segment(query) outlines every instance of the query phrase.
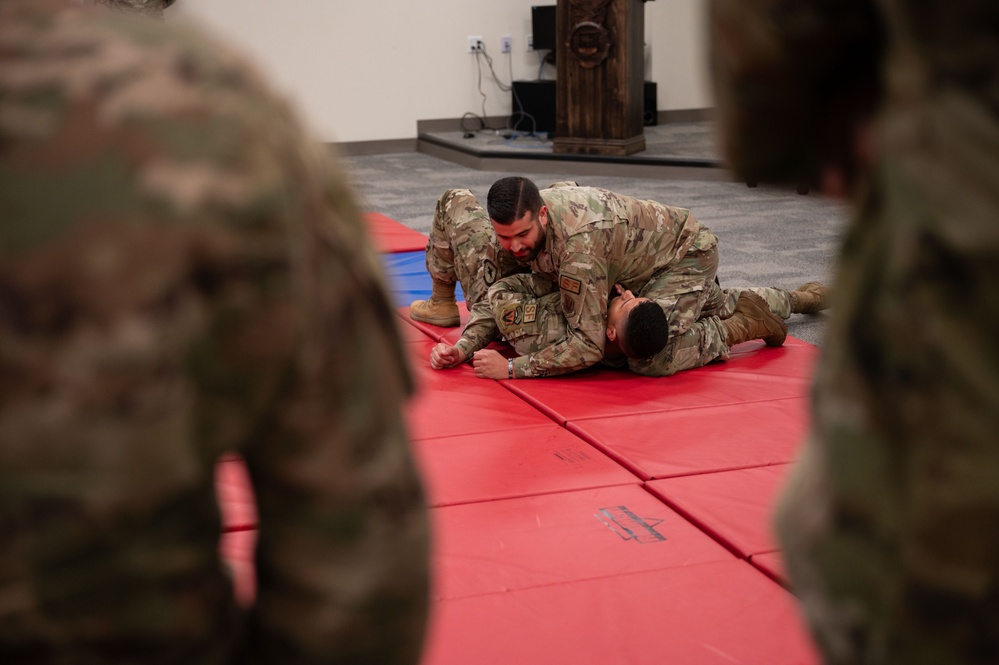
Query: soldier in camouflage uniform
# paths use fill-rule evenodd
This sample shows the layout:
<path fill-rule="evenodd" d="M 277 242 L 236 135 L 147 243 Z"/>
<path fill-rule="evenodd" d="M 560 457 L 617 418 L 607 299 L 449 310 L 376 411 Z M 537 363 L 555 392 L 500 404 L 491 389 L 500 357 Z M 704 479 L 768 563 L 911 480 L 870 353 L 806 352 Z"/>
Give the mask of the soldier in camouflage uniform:
<path fill-rule="evenodd" d="M 102 7 L 112 11 L 124 12 L 143 15 L 154 18 L 162 18 L 163 10 L 174 4 L 174 0 L 82 0 L 81 4 L 88 6 Z"/>
<path fill-rule="evenodd" d="M 718 259 L 715 236 L 686 210 L 617 194 L 601 189 L 560 182 L 541 192 L 526 178 L 513 177 L 498 180 L 489 191 L 490 220 L 498 244 L 522 266 L 529 266 L 534 276 L 558 287 L 567 334 L 554 344 L 508 363 L 496 354 L 482 353 L 475 360 L 476 368 L 486 378 L 529 378 L 562 374 L 582 369 L 602 360 L 604 353 L 607 306 L 611 288 L 616 283 L 640 296 L 656 300 L 666 313 L 669 340 L 684 335 L 699 318 L 722 310 L 725 298 L 716 281 Z M 471 357 L 499 335 L 493 310 L 482 298 L 470 302 L 470 318 L 459 342 L 450 349 L 436 348 L 430 362 L 434 367 L 449 367 Z M 748 332 L 750 339 L 766 338 L 779 345 L 787 331 L 782 322 L 771 317 L 765 326 L 759 318 Z M 503 202 L 507 209 L 494 211 L 495 202 Z M 428 248 L 428 269 L 435 275 Z M 435 233 L 431 232 L 431 246 L 436 247 Z M 435 305 L 441 308 L 443 297 Z"/>
<path fill-rule="evenodd" d="M 422 490 L 409 453 L 400 406 L 413 389 L 382 276 L 344 175 L 251 70 L 195 32 L 54 0 L 6 0 L 0 4 L 0 597 L 0 663 L 241 663 L 418 662 L 428 598 L 428 532 Z M 240 610 L 218 556 L 220 524 L 213 483 L 216 458 L 228 450 L 242 454 L 252 477 L 260 523 L 256 554 L 257 596 L 254 606 Z"/>
<path fill-rule="evenodd" d="M 746 341 L 748 324 L 742 319 L 748 316 L 778 316 L 786 321 L 792 313 L 820 311 L 814 306 L 821 300 L 816 296 L 827 297 L 823 286 L 810 282 L 795 291 L 765 287 L 723 289 L 722 303 L 718 311 L 701 317 L 684 333 L 671 339 L 663 350 L 648 358 L 628 357 L 615 342 L 617 337 L 623 336 L 621 316 L 616 314 L 615 302 L 625 294 L 613 295 L 608 306 L 607 334 L 602 364 L 616 368 L 624 368 L 641 375 L 657 377 L 670 376 L 680 371 L 701 367 L 709 363 L 728 359 L 731 346 Z M 561 296 L 546 280 L 527 274 L 501 278 L 487 291 L 488 304 L 500 333 L 518 355 L 523 356 L 538 352 L 565 337 L 568 328 L 561 307 Z M 465 360 L 462 353 L 446 364 L 438 360 L 453 352 L 454 347 L 441 343 L 432 354 L 431 363 L 437 370 L 453 366 Z M 759 296 L 763 302 L 747 294 Z"/>
<path fill-rule="evenodd" d="M 841 252 L 834 309 L 815 379 L 811 435 L 781 501 L 776 520 L 792 584 L 827 663 L 961 664 L 999 662 L 999 360 L 996 333 L 999 329 L 999 4 L 992 0 L 862 0 L 775 2 L 771 0 L 714 0 L 712 14 L 717 92 L 729 161 L 742 178 L 814 182 L 852 197 L 855 215 Z"/>

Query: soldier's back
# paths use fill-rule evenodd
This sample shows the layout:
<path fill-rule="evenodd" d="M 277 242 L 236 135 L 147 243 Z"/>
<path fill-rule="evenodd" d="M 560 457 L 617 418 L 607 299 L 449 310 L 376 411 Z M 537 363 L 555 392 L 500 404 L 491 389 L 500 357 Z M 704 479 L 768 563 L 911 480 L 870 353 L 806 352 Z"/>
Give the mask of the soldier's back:
<path fill-rule="evenodd" d="M 343 175 L 302 131 L 293 115 L 236 56 L 190 30 L 120 14 L 88 11 L 57 0 L 0 2 L 0 598 L 0 662 L 224 662 L 251 641 L 264 661 L 306 662 L 336 653 L 377 653 L 381 663 L 417 657 L 425 614 L 426 528 L 421 489 L 407 451 L 400 405 L 412 389 L 378 265 Z M 214 462 L 224 450 L 243 454 L 254 479 L 262 525 L 256 565 L 267 582 L 250 614 L 236 606 L 218 555 L 219 520 L 214 493 Z M 367 579 L 371 616 L 339 606 L 338 588 L 356 590 L 356 577 Z M 360 523 L 393 542 L 361 542 Z M 336 563 L 348 551 L 365 571 Z M 317 628 L 316 614 L 339 617 Z M 356 630 L 381 618 L 377 631 Z M 389 629 L 397 639 L 374 638 Z"/>

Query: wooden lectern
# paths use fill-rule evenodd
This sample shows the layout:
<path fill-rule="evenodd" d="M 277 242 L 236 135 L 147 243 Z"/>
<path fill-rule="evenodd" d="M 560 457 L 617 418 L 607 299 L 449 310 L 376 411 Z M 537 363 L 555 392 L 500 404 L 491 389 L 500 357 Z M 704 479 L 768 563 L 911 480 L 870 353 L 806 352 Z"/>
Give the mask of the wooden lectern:
<path fill-rule="evenodd" d="M 557 0 L 556 93 L 556 128 L 552 152 L 566 154 L 629 155 L 645 149 L 643 121 L 644 65 L 644 0 Z"/>

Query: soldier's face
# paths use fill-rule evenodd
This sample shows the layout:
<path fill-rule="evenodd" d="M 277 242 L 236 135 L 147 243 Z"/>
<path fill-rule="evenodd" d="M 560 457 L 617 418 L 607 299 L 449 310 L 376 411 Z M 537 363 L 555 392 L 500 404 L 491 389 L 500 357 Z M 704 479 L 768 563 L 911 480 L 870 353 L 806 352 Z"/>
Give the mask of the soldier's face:
<path fill-rule="evenodd" d="M 627 346 L 626 333 L 628 319 L 634 309 L 644 302 L 651 302 L 649 298 L 637 297 L 629 290 L 625 289 L 619 284 L 615 284 L 612 290 L 610 301 L 608 305 L 608 314 L 606 332 L 607 339 L 612 342 L 617 342 L 617 347 L 621 352 Z"/>
<path fill-rule="evenodd" d="M 641 303 L 650 300 L 646 298 L 635 297 L 631 291 L 623 288 L 620 284 L 615 284 L 613 289 L 611 298 L 608 307 L 608 328 L 612 327 L 620 331 L 624 326 L 631 311 Z"/>
<path fill-rule="evenodd" d="M 527 263 L 535 259 L 542 249 L 544 240 L 544 231 L 547 221 L 547 206 L 542 206 L 536 215 L 528 212 L 508 225 L 502 225 L 492 221 L 492 226 L 503 249 L 512 254 L 518 262 Z"/>

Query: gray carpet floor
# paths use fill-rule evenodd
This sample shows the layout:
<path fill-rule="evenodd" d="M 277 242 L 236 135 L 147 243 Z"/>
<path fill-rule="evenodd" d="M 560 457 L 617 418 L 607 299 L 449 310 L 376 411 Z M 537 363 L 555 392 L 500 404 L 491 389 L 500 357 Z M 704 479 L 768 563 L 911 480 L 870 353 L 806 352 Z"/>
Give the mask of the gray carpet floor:
<path fill-rule="evenodd" d="M 720 280 L 723 287 L 748 286 L 775 286 L 792 289 L 808 281 L 832 282 L 835 262 L 847 216 L 846 206 L 815 194 L 799 195 L 793 188 L 749 187 L 743 183 L 720 180 L 706 180 L 622 177 L 613 175 L 613 164 L 608 175 L 579 175 L 573 172 L 572 163 L 565 163 L 565 173 L 531 175 L 540 188 L 560 180 L 570 180 L 688 209 L 717 234 L 720 240 Z M 363 209 L 379 212 L 421 232 L 428 233 L 437 199 L 448 188 L 465 187 L 484 200 L 489 187 L 498 178 L 521 173 L 476 170 L 418 152 L 343 157 Z M 821 346 L 826 314 L 793 316 L 788 322 L 789 335 Z M 702 155 L 704 142 L 710 140 L 710 135 L 701 135 Z M 683 148 L 692 155 L 697 149 Z"/>

